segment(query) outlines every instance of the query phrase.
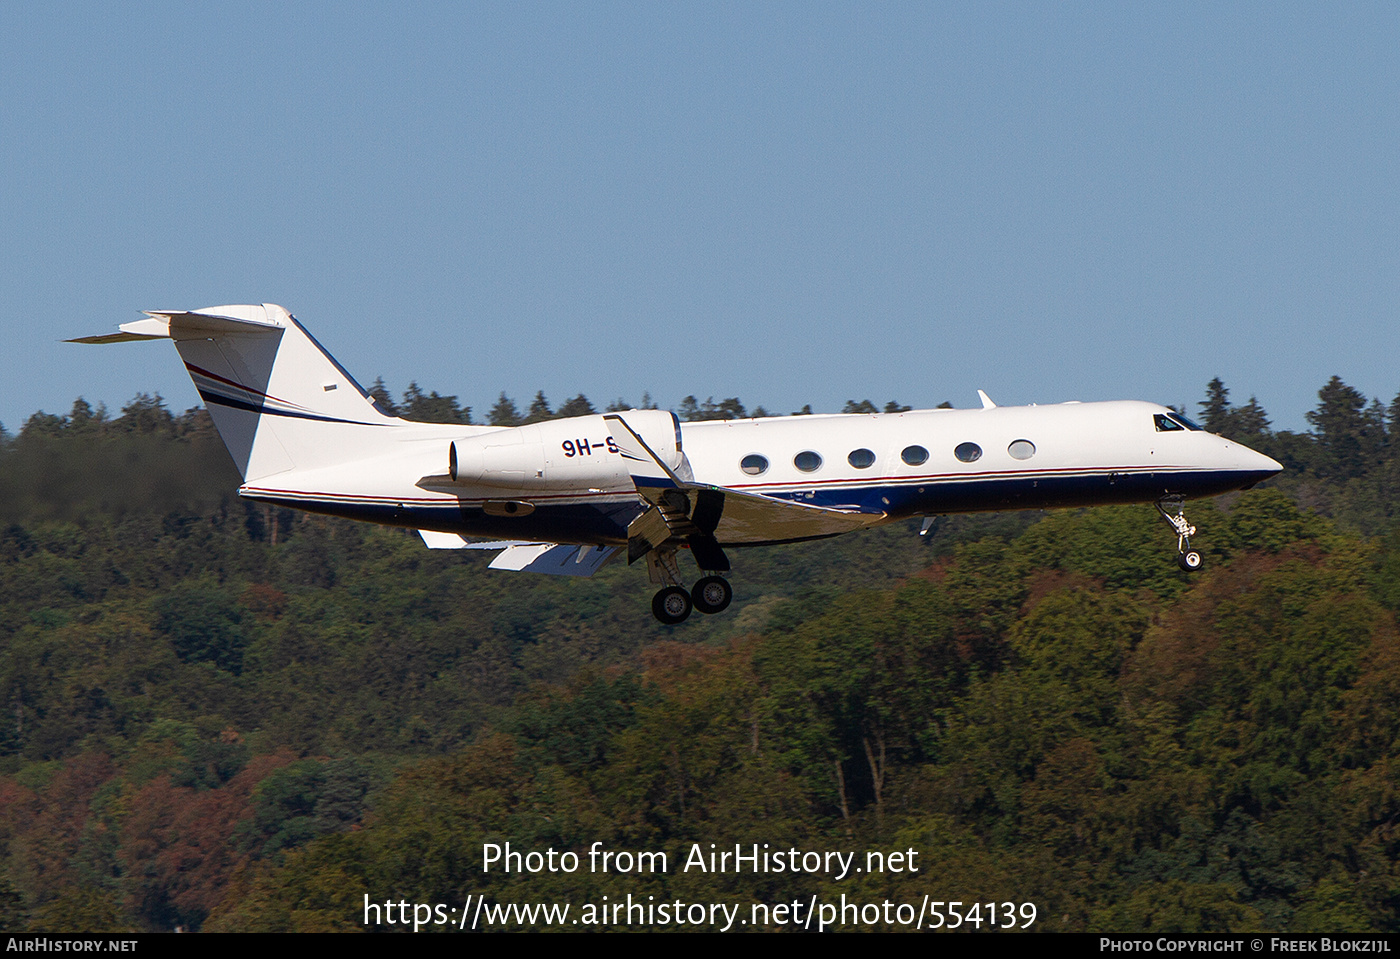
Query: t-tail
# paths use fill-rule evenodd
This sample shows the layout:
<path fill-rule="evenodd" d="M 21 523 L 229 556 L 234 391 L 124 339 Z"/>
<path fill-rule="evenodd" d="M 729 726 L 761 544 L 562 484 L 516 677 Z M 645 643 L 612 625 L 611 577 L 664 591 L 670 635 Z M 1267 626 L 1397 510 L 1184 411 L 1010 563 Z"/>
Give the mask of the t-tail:
<path fill-rule="evenodd" d="M 195 311 L 146 311 L 149 318 L 121 325 L 119 333 L 75 339 L 69 342 L 106 343 L 171 338 L 245 482 L 252 482 L 292 470 L 306 470 L 346 463 L 381 453 L 397 439 L 390 436 L 407 422 L 384 414 L 360 386 L 282 306 L 271 304 L 210 307 Z"/>

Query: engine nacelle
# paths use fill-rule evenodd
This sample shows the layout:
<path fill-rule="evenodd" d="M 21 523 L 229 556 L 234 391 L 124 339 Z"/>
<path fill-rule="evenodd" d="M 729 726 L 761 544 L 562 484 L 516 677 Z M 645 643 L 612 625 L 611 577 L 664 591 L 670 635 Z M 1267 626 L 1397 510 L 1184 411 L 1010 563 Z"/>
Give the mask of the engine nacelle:
<path fill-rule="evenodd" d="M 450 443 L 448 472 L 454 483 L 464 486 L 509 489 L 544 490 L 628 489 L 632 486 L 627 468 L 602 414 L 549 421 L 491 432 Z M 679 426 L 674 414 L 663 410 L 632 410 L 618 414 L 672 470 L 679 469 L 684 461 Z"/>

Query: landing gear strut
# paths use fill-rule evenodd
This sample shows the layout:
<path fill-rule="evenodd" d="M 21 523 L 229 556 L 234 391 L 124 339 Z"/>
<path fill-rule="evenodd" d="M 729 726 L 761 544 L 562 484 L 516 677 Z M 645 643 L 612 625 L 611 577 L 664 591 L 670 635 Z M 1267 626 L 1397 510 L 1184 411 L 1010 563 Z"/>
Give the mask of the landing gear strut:
<path fill-rule="evenodd" d="M 1190 545 L 1190 537 L 1196 533 L 1196 527 L 1188 522 L 1184 515 L 1184 498 L 1180 496 L 1168 496 L 1156 501 L 1155 506 L 1164 519 L 1171 525 L 1178 535 L 1178 551 L 1177 562 L 1182 571 L 1191 572 L 1199 570 L 1203 564 L 1203 559 L 1199 551 L 1192 549 Z M 1175 515 L 1169 512 L 1169 508 L 1175 508 Z"/>
<path fill-rule="evenodd" d="M 724 611 L 732 603 L 733 589 L 725 578 L 712 572 L 704 576 L 688 592 L 681 584 L 674 549 L 648 551 L 647 558 L 649 574 L 653 582 L 667 584 L 655 594 L 652 603 L 653 613 L 657 620 L 666 625 L 674 625 L 686 620 L 694 609 L 709 615 Z"/>

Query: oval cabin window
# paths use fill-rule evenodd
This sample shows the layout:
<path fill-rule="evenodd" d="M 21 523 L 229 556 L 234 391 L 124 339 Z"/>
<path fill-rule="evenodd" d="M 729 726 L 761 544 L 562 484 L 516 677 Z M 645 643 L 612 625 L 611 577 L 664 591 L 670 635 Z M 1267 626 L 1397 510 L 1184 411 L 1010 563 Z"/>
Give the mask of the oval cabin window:
<path fill-rule="evenodd" d="M 757 454 L 750 454 L 742 459 L 740 465 L 743 472 L 749 475 L 760 475 L 767 471 L 769 464 L 768 460 L 764 456 Z"/>
<path fill-rule="evenodd" d="M 902 451 L 901 455 L 902 461 L 911 466 L 918 466 L 923 464 L 929 459 L 929 454 L 925 447 L 917 445 L 912 445 L 907 447 Z"/>
<path fill-rule="evenodd" d="M 962 462 L 967 463 L 971 463 L 977 461 L 982 456 L 982 449 L 977 444 L 970 442 L 965 442 L 957 446 L 954 451 L 955 457 Z"/>

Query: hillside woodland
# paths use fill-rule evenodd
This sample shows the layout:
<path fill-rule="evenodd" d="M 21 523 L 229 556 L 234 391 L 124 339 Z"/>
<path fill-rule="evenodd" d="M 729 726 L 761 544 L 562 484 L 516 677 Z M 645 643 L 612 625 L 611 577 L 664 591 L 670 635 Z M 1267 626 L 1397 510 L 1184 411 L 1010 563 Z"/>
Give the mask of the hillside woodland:
<path fill-rule="evenodd" d="M 1198 406 L 1204 425 L 1278 458 L 1287 471 L 1268 486 L 1193 507 L 1207 569 L 1189 579 L 1174 563 L 1174 538 L 1150 506 L 947 518 L 921 539 L 916 522 L 807 545 L 736 552 L 734 609 L 667 629 L 652 621 L 646 574 L 617 563 L 582 581 L 487 571 L 488 555 L 426 550 L 415 535 L 243 503 L 232 466 L 202 409 L 174 415 L 158 397 L 139 395 L 116 416 L 79 399 L 67 415 L 36 414 L 13 435 L 0 429 L 0 928 L 11 931 L 364 930 L 364 902 L 601 901 L 603 896 L 744 904 L 825 898 L 1034 902 L 1040 931 L 1400 931 L 1400 635 L 1400 397 L 1387 408 L 1334 379 L 1322 387 L 1306 433 L 1275 431 L 1256 401 L 1236 405 L 1218 379 Z M 920 872 L 863 873 L 841 880 L 802 873 L 483 873 L 482 844 L 510 842 L 516 850 L 663 850 L 677 863 L 692 843 L 820 850 L 917 849 Z M 471 421 L 456 399 L 412 387 L 396 402 L 379 382 L 380 402 L 413 419 Z M 523 413 L 504 393 L 486 419 L 505 424 L 593 410 L 582 395 L 554 409 L 541 392 Z M 678 412 L 691 419 L 751 415 L 738 400 L 687 399 Z M 382 916 L 370 928 L 404 929 Z"/>

